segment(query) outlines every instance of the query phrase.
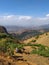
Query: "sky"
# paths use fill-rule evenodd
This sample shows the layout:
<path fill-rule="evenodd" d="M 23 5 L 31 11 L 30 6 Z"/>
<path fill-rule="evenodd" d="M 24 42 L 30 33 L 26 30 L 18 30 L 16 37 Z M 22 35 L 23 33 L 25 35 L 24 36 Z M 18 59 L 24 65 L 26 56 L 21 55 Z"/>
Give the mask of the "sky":
<path fill-rule="evenodd" d="M 0 0 L 0 25 L 10 25 L 23 26 L 35 26 L 40 25 L 49 24 L 49 0 Z"/>

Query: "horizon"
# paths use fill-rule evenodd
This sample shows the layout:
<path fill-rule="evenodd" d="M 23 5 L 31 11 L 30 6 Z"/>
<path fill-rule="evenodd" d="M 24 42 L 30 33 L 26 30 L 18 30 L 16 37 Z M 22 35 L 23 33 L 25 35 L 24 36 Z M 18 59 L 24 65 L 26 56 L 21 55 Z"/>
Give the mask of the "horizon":
<path fill-rule="evenodd" d="M 31 27 L 29 26 L 33 27 L 31 26 L 37 26 L 49 24 L 49 1 L 47 0 L 0 0 L 0 25 L 4 26 L 8 25 L 6 26 L 18 26 Z"/>

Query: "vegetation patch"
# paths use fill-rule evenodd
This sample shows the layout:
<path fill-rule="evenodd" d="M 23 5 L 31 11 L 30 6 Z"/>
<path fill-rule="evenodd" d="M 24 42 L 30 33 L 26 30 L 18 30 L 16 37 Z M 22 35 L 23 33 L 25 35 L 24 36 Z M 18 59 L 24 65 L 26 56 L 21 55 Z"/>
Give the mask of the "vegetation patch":
<path fill-rule="evenodd" d="M 32 43 L 24 44 L 22 43 L 21 45 L 18 40 L 14 38 L 10 35 L 6 34 L 1 33 L 3 34 L 1 34 L 0 32 L 0 54 L 2 52 L 7 54 L 8 55 L 14 55 L 14 51 L 16 48 L 20 50 L 21 50 L 25 47 L 23 46 L 31 46 L 33 50 L 29 53 L 33 54 L 37 54 L 42 56 L 49 57 L 49 47 L 39 44 L 30 44 Z M 36 40 L 33 40 L 33 42 L 36 42 Z M 16 42 L 15 43 L 16 40 L 18 41 Z"/>
<path fill-rule="evenodd" d="M 36 40 L 32 40 L 31 42 L 36 42 Z"/>
<path fill-rule="evenodd" d="M 32 48 L 34 48 L 31 53 L 32 54 L 37 54 L 45 57 L 49 57 L 49 47 L 39 44 L 34 44 L 33 43 Z"/>

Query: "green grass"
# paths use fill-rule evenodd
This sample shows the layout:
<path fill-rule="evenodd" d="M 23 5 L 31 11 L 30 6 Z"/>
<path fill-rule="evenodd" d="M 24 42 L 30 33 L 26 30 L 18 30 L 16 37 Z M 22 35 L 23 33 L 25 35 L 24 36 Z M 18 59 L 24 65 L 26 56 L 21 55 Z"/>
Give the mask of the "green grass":
<path fill-rule="evenodd" d="M 34 48 L 34 50 L 32 50 L 31 54 L 37 54 L 45 57 L 49 57 L 49 47 L 43 46 L 45 45 L 38 44 L 34 44 L 33 43 L 32 48 Z"/>
<path fill-rule="evenodd" d="M 24 46 L 30 46 L 34 49 L 31 51 L 31 54 L 37 54 L 45 57 L 49 57 L 49 47 L 39 44 L 30 44 L 32 43 L 24 44 L 22 43 L 21 45 L 18 40 L 16 43 L 14 41 L 18 39 L 14 39 L 11 35 L 8 35 L 4 33 L 0 33 L 0 41 L 1 41 L 0 44 L 0 53 L 3 52 L 8 54 L 6 55 L 10 54 L 8 55 L 13 55 L 14 54 L 14 50 L 17 48 L 21 50 Z M 33 42 L 36 42 L 36 40 L 33 40 Z M 5 38 L 7 40 L 3 41 Z M 2 39 L 2 40 L 1 40 L 1 39 Z"/>
<path fill-rule="evenodd" d="M 9 43 L 0 43 L 0 52 L 9 53 L 9 54 L 13 54 L 15 49 L 17 48 L 21 50 L 23 47 L 23 45 L 21 44 L 16 43 L 12 43 L 8 42 Z"/>
<path fill-rule="evenodd" d="M 32 40 L 31 42 L 36 42 L 36 40 Z"/>
<path fill-rule="evenodd" d="M 39 35 L 35 36 L 36 39 L 40 38 L 39 37 Z"/>
<path fill-rule="evenodd" d="M 9 55 L 13 55 L 14 54 L 14 50 L 17 48 L 21 50 L 24 46 L 30 46 L 34 49 L 31 51 L 31 54 L 37 54 L 45 57 L 49 57 L 49 47 L 39 44 L 29 44 L 31 43 L 25 44 L 21 44 L 10 42 L 10 39 L 8 42 L 0 43 L 0 52 L 8 53 Z"/>

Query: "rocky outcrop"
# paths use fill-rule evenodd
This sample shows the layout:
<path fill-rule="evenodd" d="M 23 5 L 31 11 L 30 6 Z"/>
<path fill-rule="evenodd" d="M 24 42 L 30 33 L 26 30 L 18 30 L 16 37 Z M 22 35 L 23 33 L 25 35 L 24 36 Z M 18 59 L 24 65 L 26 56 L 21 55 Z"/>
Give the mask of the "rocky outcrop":
<path fill-rule="evenodd" d="M 7 33 L 7 31 L 5 27 L 4 26 L 0 26 L 0 33 Z"/>

